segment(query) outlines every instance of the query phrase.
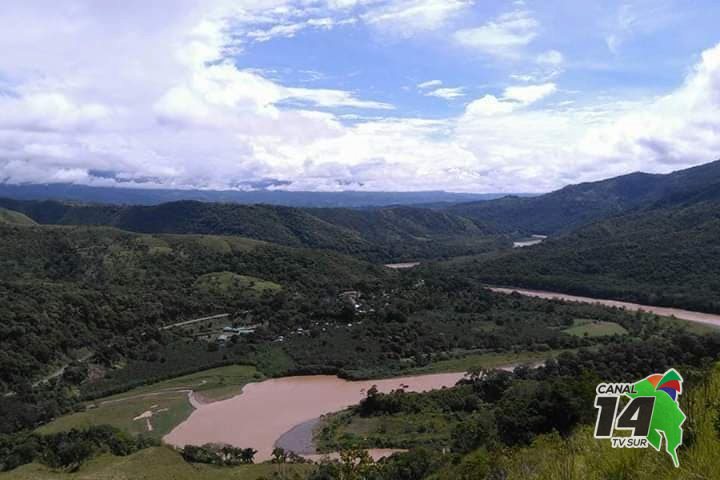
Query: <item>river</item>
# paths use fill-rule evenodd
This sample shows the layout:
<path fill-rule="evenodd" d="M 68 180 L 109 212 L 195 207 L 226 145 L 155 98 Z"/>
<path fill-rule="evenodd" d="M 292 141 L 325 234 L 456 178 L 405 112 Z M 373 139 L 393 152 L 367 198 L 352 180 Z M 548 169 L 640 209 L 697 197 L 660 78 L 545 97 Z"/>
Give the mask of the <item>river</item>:
<path fill-rule="evenodd" d="M 189 417 L 164 437 L 165 442 L 175 446 L 200 445 L 207 443 L 223 443 L 241 447 L 252 447 L 258 451 L 255 458 L 259 462 L 270 459 L 276 440 L 294 428 L 305 429 L 312 420 L 326 414 L 339 411 L 358 403 L 365 397 L 368 389 L 375 385 L 382 392 L 388 392 L 402 387 L 409 391 L 419 392 L 453 386 L 464 377 L 465 373 L 444 373 L 387 379 L 363 381 L 347 381 L 334 376 L 317 376 L 285 377 L 246 385 L 241 394 L 223 401 L 198 405 Z"/>
<path fill-rule="evenodd" d="M 547 299 L 554 299 L 572 302 L 599 304 L 604 306 L 621 308 L 631 311 L 644 311 L 667 317 L 673 316 L 676 318 L 698 323 L 709 324 L 720 328 L 720 315 L 704 313 L 665 307 L 650 306 L 627 302 L 578 296 L 552 292 L 536 290 L 508 288 L 489 288 L 494 292 L 507 294 L 516 293 L 526 296 Z"/>

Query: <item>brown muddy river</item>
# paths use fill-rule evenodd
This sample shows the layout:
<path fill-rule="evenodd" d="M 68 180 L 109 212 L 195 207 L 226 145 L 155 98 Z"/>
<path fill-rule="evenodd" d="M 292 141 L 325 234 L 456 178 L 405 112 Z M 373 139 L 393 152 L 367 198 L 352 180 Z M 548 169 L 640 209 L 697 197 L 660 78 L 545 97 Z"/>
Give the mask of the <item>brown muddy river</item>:
<path fill-rule="evenodd" d="M 275 442 L 285 433 L 299 425 L 326 414 L 338 411 L 360 402 L 365 396 L 368 389 L 375 384 L 382 393 L 402 387 L 409 391 L 420 392 L 452 386 L 464 377 L 464 373 L 447 373 L 378 380 L 351 382 L 332 376 L 311 376 L 279 378 L 246 385 L 241 394 L 226 400 L 197 406 L 189 418 L 164 437 L 165 442 L 178 446 L 212 443 L 224 443 L 240 447 L 251 447 L 259 451 L 254 459 L 259 462 L 270 459 Z"/>
<path fill-rule="evenodd" d="M 523 289 L 503 288 L 490 288 L 493 292 L 510 294 L 515 292 L 525 296 L 547 299 L 556 299 L 565 301 L 585 303 L 599 304 L 604 306 L 622 308 L 631 311 L 644 311 L 667 317 L 673 316 L 676 318 L 694 322 L 708 324 L 720 327 L 720 315 L 697 312 L 672 308 L 642 305 L 633 303 L 611 300 L 600 299 L 543 291 Z"/>

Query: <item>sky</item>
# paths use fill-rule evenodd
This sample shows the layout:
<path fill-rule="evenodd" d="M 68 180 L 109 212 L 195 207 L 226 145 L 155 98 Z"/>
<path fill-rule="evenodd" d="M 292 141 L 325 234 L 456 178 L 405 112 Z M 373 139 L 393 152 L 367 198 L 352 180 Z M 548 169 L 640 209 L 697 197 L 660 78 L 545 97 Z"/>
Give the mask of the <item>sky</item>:
<path fill-rule="evenodd" d="M 238 189 L 338 190 L 497 192 L 545 192 L 573 183 L 597 180 L 636 171 L 663 173 L 720 159 L 720 1 L 708 0 L 157 0 L 98 1 L 94 0 L 4 0 L 0 14 L 0 183 L 73 183 L 102 186 Z"/>

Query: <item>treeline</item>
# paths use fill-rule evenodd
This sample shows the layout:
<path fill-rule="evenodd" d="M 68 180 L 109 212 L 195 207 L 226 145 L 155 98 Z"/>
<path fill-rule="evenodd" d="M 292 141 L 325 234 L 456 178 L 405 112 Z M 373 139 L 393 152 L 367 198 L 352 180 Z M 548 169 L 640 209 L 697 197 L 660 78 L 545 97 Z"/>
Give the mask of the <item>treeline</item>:
<path fill-rule="evenodd" d="M 7 471 L 32 462 L 38 462 L 55 469 L 61 469 L 72 472 L 78 469 L 84 462 L 101 453 L 108 453 L 118 456 L 126 456 L 142 449 L 157 445 L 156 441 L 140 436 L 132 436 L 110 426 L 94 426 L 84 430 L 74 430 L 48 435 L 28 434 L 0 435 L 0 471 Z"/>
<path fill-rule="evenodd" d="M 186 445 L 181 451 L 181 455 L 187 462 L 207 464 L 226 467 L 253 463 L 255 454 L 258 452 L 251 448 L 240 448 L 229 445 L 213 444 L 208 444 L 201 446 Z"/>

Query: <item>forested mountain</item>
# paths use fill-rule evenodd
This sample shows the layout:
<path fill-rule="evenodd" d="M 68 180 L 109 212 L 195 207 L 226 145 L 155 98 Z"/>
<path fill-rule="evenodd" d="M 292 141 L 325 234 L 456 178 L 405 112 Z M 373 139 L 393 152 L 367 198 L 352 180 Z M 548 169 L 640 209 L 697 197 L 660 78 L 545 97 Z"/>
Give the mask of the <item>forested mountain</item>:
<path fill-rule="evenodd" d="M 488 261 L 453 262 L 453 268 L 495 284 L 541 288 L 569 293 L 634 301 L 645 304 L 679 307 L 720 313 L 720 202 L 705 201 L 697 203 L 690 202 L 684 205 L 648 209 L 598 222 L 531 248 L 518 250 Z M 706 190 L 697 194 L 688 192 L 690 199 L 707 198 L 720 194 L 720 188 L 714 191 Z"/>
<path fill-rule="evenodd" d="M 237 288 L 227 295 L 205 289 L 200 280 L 211 274 L 234 274 L 276 284 L 289 290 L 346 289 L 373 282 L 392 274 L 389 270 L 334 253 L 294 249 L 236 237 L 205 236 L 139 235 L 108 228 L 86 227 L 50 227 L 0 225 L 0 319 L 0 390 L 23 379 L 33 378 L 76 348 L 98 349 L 116 345 L 122 355 L 129 354 L 122 347 L 147 328 L 194 317 L 229 312 L 257 304 L 260 295 L 252 288 Z"/>
<path fill-rule="evenodd" d="M 411 207 L 388 207 L 380 209 L 304 209 L 266 205 L 244 205 L 183 201 L 151 206 L 132 206 L 75 204 L 53 201 L 22 201 L 0 198 L 0 207 L 21 212 L 41 224 L 68 225 L 104 225 L 142 233 L 161 233 L 239 235 L 290 246 L 329 249 L 344 253 L 356 254 L 368 259 L 385 261 L 467 254 L 485 251 L 493 245 L 494 239 L 488 237 L 489 230 L 474 222 L 445 212 Z"/>
<path fill-rule="evenodd" d="M 651 208 L 720 198 L 720 160 L 708 164 L 664 175 L 655 175 L 643 173 L 634 173 L 602 181 L 568 186 L 557 191 L 532 198 L 510 197 L 484 202 L 465 203 L 447 207 L 446 211 L 475 220 L 505 232 L 519 231 L 530 234 L 552 234 L 569 231 L 596 221 L 640 208 Z"/>

